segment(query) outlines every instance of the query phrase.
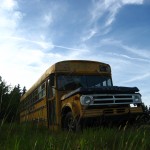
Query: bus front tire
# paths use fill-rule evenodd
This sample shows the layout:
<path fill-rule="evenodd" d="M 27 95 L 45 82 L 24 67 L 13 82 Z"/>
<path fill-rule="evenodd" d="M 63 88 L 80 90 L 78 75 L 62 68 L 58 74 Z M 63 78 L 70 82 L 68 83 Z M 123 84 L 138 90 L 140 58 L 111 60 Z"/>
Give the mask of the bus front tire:
<path fill-rule="evenodd" d="M 75 119 L 72 113 L 73 112 L 68 112 L 66 115 L 65 119 L 64 124 L 65 129 L 69 131 L 75 131 L 79 130 L 79 124 L 76 118 Z"/>

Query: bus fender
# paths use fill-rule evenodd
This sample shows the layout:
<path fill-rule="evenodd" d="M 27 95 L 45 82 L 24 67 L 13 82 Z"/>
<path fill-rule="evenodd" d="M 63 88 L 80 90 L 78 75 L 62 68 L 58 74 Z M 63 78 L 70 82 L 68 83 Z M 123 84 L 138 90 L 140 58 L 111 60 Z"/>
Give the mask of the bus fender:
<path fill-rule="evenodd" d="M 61 111 L 63 115 L 65 115 L 69 112 L 71 111 L 75 117 L 80 115 L 80 111 L 79 110 L 78 105 L 72 102 L 73 103 L 68 103 L 63 106 Z"/>

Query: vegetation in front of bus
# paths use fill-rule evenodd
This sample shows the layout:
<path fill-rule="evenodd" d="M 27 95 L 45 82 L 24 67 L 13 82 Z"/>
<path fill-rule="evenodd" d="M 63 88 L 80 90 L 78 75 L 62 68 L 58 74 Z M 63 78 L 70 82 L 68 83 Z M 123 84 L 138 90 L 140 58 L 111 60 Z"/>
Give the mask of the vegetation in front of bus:
<path fill-rule="evenodd" d="M 79 149 L 84 150 L 105 149 L 105 150 L 109 149 L 120 150 L 120 149 L 125 150 L 133 149 L 140 150 L 144 150 L 150 149 L 150 145 L 149 140 L 150 136 L 149 132 L 150 130 L 150 126 L 145 126 L 138 128 L 129 127 L 125 126 L 123 127 L 103 128 L 105 127 L 91 128 L 85 129 L 81 132 L 82 131 L 75 133 L 64 131 L 52 132 L 45 128 L 34 126 L 27 124 L 20 125 L 18 124 L 13 123 L 9 124 L 3 124 L 0 128 L 0 149 L 15 149 L 15 150 L 19 149 L 26 150 L 34 149 L 38 149 L 55 150 L 53 149 L 62 150 Z"/>

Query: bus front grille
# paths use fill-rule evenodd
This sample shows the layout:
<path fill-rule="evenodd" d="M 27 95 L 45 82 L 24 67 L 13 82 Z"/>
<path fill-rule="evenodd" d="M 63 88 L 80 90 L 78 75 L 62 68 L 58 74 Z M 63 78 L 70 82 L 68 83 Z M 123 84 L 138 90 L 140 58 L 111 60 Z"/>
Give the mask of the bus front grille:
<path fill-rule="evenodd" d="M 115 95 L 94 95 L 93 98 L 93 102 L 89 105 L 104 105 L 119 104 L 132 104 L 134 99 L 133 95 L 118 94 L 113 94 Z"/>

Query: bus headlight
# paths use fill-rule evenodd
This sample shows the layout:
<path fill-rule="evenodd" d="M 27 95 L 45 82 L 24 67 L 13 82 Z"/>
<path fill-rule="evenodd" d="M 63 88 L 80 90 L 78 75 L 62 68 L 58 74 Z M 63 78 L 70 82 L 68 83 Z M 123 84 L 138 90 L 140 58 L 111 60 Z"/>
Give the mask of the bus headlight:
<path fill-rule="evenodd" d="M 80 100 L 82 105 L 89 105 L 92 101 L 93 97 L 91 96 L 81 96 L 81 100 Z"/>
<path fill-rule="evenodd" d="M 135 95 L 134 98 L 134 103 L 141 103 L 141 96 L 139 95 Z"/>

